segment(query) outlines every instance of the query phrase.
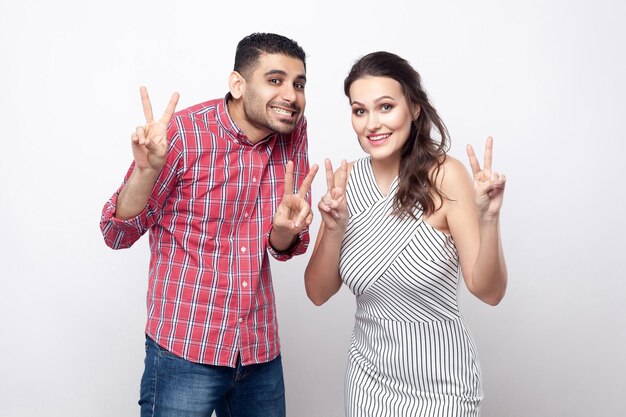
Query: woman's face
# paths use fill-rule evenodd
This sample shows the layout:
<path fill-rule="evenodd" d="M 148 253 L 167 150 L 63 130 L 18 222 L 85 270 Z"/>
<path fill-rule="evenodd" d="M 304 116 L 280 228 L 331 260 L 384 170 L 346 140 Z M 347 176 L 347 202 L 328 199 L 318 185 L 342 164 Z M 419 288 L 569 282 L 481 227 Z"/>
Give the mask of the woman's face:
<path fill-rule="evenodd" d="M 371 155 L 374 160 L 387 161 L 391 163 L 399 163 L 402 148 L 408 139 L 413 121 L 419 111 L 419 106 L 409 106 L 400 83 L 390 77 L 377 77 L 367 76 L 358 79 L 352 83 L 349 89 L 350 101 L 352 109 L 352 125 L 364 150 Z"/>

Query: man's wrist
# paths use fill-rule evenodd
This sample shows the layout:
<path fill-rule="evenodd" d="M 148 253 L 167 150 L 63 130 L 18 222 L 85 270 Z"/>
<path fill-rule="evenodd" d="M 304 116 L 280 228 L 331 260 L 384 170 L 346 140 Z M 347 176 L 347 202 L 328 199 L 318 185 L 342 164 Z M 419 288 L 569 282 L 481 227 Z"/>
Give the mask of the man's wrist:
<path fill-rule="evenodd" d="M 282 231 L 277 232 L 273 226 L 269 233 L 269 237 L 268 241 L 272 248 L 277 252 L 287 252 L 297 244 L 299 240 L 300 233 L 292 234 L 287 231 L 281 232 Z"/>

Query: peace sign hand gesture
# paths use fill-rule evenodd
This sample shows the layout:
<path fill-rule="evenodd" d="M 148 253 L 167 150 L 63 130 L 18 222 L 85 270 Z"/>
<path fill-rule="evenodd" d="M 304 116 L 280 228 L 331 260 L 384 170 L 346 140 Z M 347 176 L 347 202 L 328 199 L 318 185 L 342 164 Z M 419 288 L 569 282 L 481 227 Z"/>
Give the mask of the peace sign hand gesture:
<path fill-rule="evenodd" d="M 138 126 L 131 137 L 132 149 L 136 167 L 140 170 L 152 170 L 160 172 L 165 163 L 166 159 L 168 145 L 167 138 L 167 131 L 168 125 L 174 113 L 179 97 L 178 93 L 173 94 L 161 118 L 155 121 L 153 115 L 151 104 L 146 87 L 141 86 L 140 91 L 141 98 L 146 124 L 143 126 Z"/>
<path fill-rule="evenodd" d="M 294 165 L 291 160 L 286 165 L 283 198 L 276 211 L 273 219 L 272 230 L 272 245 L 277 249 L 286 245 L 282 244 L 274 245 L 274 238 L 281 242 L 292 242 L 293 238 L 311 224 L 313 215 L 309 204 L 306 197 L 315 176 L 318 170 L 318 166 L 314 164 L 304 179 L 298 192 L 294 194 L 293 190 L 294 188 Z M 286 247 L 291 246 L 287 243 Z"/>
<path fill-rule="evenodd" d="M 467 145 L 467 152 L 471 168 L 473 173 L 475 193 L 475 201 L 478 209 L 479 215 L 486 216 L 498 216 L 502 205 L 506 181 L 506 177 L 492 170 L 492 157 L 493 137 L 488 137 L 486 142 L 483 169 L 482 170 L 473 149 L 471 145 Z"/>
<path fill-rule="evenodd" d="M 325 166 L 327 185 L 327 193 L 323 196 L 318 204 L 318 208 L 325 226 L 330 231 L 338 231 L 342 232 L 346 229 L 348 221 L 348 213 L 346 197 L 345 193 L 347 181 L 347 162 L 342 160 L 341 165 L 336 174 L 333 171 L 331 161 L 326 158 Z"/>

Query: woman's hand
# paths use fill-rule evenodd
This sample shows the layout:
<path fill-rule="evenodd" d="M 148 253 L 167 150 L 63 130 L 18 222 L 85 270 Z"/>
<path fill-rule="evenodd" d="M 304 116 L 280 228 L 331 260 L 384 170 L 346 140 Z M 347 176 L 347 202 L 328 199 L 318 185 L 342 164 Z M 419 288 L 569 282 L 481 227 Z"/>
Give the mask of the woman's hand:
<path fill-rule="evenodd" d="M 470 164 L 473 174 L 475 194 L 475 201 L 480 216 L 498 216 L 503 202 L 504 191 L 507 177 L 492 170 L 492 157 L 493 137 L 488 137 L 486 142 L 484 159 L 484 163 L 482 169 L 471 145 L 467 145 L 467 152 Z"/>
<path fill-rule="evenodd" d="M 346 197 L 347 171 L 347 162 L 343 159 L 340 167 L 335 174 L 332 168 L 331 160 L 325 159 L 325 166 L 327 185 L 327 192 L 322 197 L 318 205 L 318 208 L 325 226 L 328 231 L 344 231 L 347 226 L 348 218 L 348 213 Z"/>

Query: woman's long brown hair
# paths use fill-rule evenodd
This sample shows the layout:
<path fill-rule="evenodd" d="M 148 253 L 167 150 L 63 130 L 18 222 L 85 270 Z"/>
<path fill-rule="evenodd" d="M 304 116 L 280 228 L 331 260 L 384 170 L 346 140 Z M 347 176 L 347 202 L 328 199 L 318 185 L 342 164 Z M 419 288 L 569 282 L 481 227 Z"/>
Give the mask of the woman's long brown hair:
<path fill-rule="evenodd" d="M 445 197 L 435 184 L 435 180 L 446 157 L 450 142 L 448 130 L 429 100 L 426 91 L 422 88 L 420 75 L 406 60 L 392 53 L 379 51 L 364 56 L 355 62 L 344 82 L 344 92 L 349 99 L 349 90 L 352 83 L 358 79 L 369 76 L 376 77 L 388 77 L 397 81 L 401 86 L 410 108 L 418 105 L 420 109 L 419 115 L 412 123 L 409 137 L 402 150 L 398 176 L 399 184 L 398 190 L 394 198 L 393 213 L 400 216 L 407 215 L 414 217 L 414 209 L 419 206 L 423 210 L 425 215 L 435 212 L 442 204 L 436 205 L 433 195 L 437 195 L 441 201 Z M 440 139 L 432 138 L 433 128 L 439 133 Z"/>

